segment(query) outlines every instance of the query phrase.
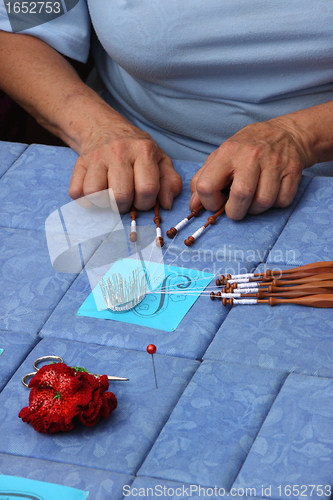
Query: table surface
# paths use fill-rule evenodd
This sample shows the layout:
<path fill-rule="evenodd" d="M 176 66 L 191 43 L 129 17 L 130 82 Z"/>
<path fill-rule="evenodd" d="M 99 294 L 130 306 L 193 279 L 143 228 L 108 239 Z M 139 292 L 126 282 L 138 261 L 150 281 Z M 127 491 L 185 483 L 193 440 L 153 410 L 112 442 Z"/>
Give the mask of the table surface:
<path fill-rule="evenodd" d="M 89 498 L 118 500 L 130 496 L 173 498 L 269 497 L 273 499 L 329 497 L 333 483 L 333 315 L 331 309 L 318 309 L 295 305 L 223 307 L 202 294 L 174 331 L 168 332 L 159 329 L 75 315 L 91 290 L 85 273 L 60 273 L 51 266 L 45 235 L 45 221 L 50 214 L 71 201 L 66 191 L 76 154 L 68 148 L 0 143 L 0 273 L 2 286 L 0 290 L 0 473 L 51 482 L 89 491 Z M 303 176 L 294 203 L 286 209 L 276 209 L 235 222 L 221 216 L 190 249 L 184 246 L 183 239 L 203 224 L 206 219 L 204 215 L 192 221 L 174 241 L 166 239 L 164 263 L 210 272 L 214 275 L 269 268 L 285 269 L 317 261 L 333 260 L 333 178 Z M 33 361 L 41 355 L 60 355 L 67 364 L 90 368 L 99 373 L 117 374 L 129 377 L 130 381 L 110 385 L 118 400 L 118 407 L 110 418 L 91 428 L 78 427 L 72 432 L 52 436 L 39 434 L 17 417 L 19 410 L 27 404 L 28 392 L 21 384 L 21 376 L 31 371 Z M 173 211 L 161 211 L 163 232 L 188 215 L 189 181 L 200 165 L 176 160 L 174 165 L 183 177 L 183 192 L 175 201 Z M 145 351 L 150 342 L 158 346 L 154 358 L 158 381 L 156 389 L 150 357 Z M 138 216 L 138 225 L 155 227 L 151 211 Z M 131 218 L 127 214 L 123 219 L 124 226 L 129 226 Z"/>

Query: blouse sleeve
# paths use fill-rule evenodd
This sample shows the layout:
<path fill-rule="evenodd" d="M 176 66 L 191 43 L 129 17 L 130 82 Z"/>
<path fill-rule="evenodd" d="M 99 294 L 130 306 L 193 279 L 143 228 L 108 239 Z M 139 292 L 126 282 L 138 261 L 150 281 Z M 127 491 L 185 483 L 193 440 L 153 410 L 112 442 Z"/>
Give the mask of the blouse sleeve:
<path fill-rule="evenodd" d="M 0 0 L 0 30 L 34 36 L 42 40 L 64 55 L 76 60 L 83 62 L 87 60 L 90 44 L 90 20 L 86 0 L 67 0 L 37 1 Z"/>

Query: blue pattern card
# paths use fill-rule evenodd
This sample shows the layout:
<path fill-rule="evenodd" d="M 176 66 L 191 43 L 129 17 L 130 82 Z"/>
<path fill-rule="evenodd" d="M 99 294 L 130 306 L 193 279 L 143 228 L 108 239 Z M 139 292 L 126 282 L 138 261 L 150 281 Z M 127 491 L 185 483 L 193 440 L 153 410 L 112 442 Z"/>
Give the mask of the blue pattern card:
<path fill-rule="evenodd" d="M 147 293 L 144 299 L 131 310 L 120 312 L 106 309 L 102 293 L 99 284 L 83 303 L 78 311 L 77 315 L 117 321 L 159 329 L 165 331 L 174 331 L 189 310 L 209 283 L 214 278 L 214 274 L 191 269 L 148 262 L 146 266 L 148 286 Z M 124 271 L 126 276 L 136 262 L 132 259 L 123 259 L 117 262 L 116 268 L 112 267 L 104 277 L 105 280 L 110 273 L 116 271 L 120 273 Z"/>
<path fill-rule="evenodd" d="M 84 491 L 56 484 L 54 484 L 13 476 L 0 475 L 0 496 L 5 498 L 10 497 L 11 500 L 58 500 L 61 498 L 68 500 L 84 500 L 88 498 L 89 492 Z"/>

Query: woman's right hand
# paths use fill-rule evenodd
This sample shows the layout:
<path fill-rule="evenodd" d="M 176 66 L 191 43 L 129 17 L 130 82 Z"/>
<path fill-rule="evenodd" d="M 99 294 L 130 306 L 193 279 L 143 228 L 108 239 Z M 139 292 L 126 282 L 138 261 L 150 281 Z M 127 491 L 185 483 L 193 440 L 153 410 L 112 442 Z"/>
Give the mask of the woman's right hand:
<path fill-rule="evenodd" d="M 0 87 L 36 118 L 40 124 L 59 137 L 80 155 L 74 167 L 69 189 L 69 194 L 76 199 L 111 187 L 121 213 L 128 212 L 133 202 L 138 210 L 146 210 L 152 208 L 157 198 L 162 207 L 167 209 L 171 208 L 173 198 L 178 195 L 181 189 L 181 179 L 174 169 L 171 161 L 150 136 L 132 125 L 103 101 L 93 90 L 84 84 L 72 67 L 60 54 L 43 41 L 32 36 L 0 31 Z"/>
<path fill-rule="evenodd" d="M 111 188 L 121 214 L 128 212 L 133 203 L 138 210 L 148 210 L 153 207 L 157 199 L 163 208 L 171 209 L 174 197 L 180 193 L 182 185 L 181 178 L 174 168 L 171 160 L 161 149 L 149 135 L 133 126 L 119 115 L 112 111 L 112 119 L 109 126 L 103 126 L 93 131 L 87 143 L 81 148 L 81 153 L 74 167 L 68 193 L 74 199 Z"/>

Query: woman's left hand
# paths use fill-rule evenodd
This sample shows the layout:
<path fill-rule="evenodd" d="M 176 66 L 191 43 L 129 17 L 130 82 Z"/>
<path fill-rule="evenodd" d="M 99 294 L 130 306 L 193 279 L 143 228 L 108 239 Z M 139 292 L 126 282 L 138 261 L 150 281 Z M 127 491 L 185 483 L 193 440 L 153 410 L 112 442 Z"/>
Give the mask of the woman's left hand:
<path fill-rule="evenodd" d="M 192 196 L 190 204 L 190 209 L 202 203 L 206 209 L 216 211 L 222 206 L 226 199 L 221 191 L 230 185 L 230 192 L 225 207 L 225 211 L 228 217 L 235 220 L 241 220 L 247 213 L 258 214 L 272 207 L 286 207 L 291 203 L 296 193 L 303 169 L 313 164 L 306 137 L 302 130 L 296 126 L 294 121 L 281 117 L 269 121 L 251 124 L 242 129 L 226 141 L 210 155 L 203 166 L 194 176 L 191 183 Z"/>

